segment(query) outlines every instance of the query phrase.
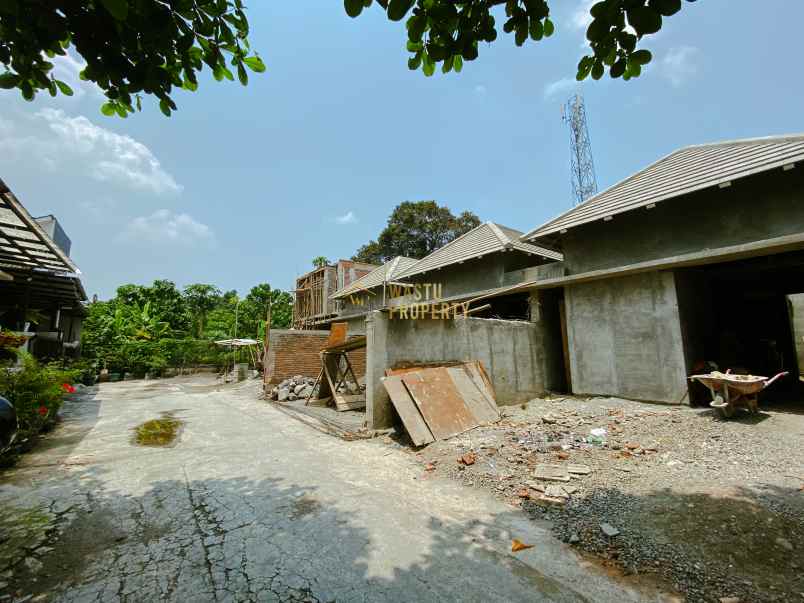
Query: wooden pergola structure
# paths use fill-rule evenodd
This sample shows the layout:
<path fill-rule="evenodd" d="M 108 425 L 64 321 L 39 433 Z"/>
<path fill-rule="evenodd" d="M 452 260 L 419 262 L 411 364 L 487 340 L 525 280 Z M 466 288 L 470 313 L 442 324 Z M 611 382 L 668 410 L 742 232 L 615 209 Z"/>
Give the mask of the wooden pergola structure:
<path fill-rule="evenodd" d="M 48 354 L 63 351 L 63 347 L 76 348 L 80 333 L 80 322 L 85 313 L 83 302 L 88 299 L 80 279 L 81 272 L 69 257 L 45 232 L 4 183 L 0 179 L 0 322 L 5 328 L 18 332 L 24 332 L 32 311 L 39 315 L 36 344 L 48 349 Z"/>

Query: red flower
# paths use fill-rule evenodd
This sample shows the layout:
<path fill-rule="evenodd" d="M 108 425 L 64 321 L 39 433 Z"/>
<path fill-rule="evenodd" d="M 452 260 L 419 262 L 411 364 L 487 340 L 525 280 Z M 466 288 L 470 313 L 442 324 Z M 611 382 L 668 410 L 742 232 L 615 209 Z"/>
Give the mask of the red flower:
<path fill-rule="evenodd" d="M 63 383 L 62 386 L 63 390 L 68 393 L 75 393 L 75 388 L 71 385 L 67 383 Z"/>
<path fill-rule="evenodd" d="M 39 407 L 38 412 L 42 417 L 46 416 L 48 414 L 48 410 L 46 406 L 43 405 Z"/>

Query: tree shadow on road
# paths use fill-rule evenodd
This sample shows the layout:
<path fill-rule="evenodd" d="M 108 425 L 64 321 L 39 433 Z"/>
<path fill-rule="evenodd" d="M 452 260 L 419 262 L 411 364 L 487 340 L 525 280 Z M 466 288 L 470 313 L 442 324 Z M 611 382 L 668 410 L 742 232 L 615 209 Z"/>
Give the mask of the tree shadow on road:
<path fill-rule="evenodd" d="M 585 586 L 571 583 L 579 570 L 557 566 L 551 578 L 509 553 L 511 521 L 524 519 L 517 511 L 471 521 L 446 521 L 432 515 L 411 528 L 422 531 L 420 539 L 397 538 L 400 526 L 391 526 L 396 516 L 390 513 L 387 533 L 358 515 L 327 503 L 319 491 L 276 479 L 251 480 L 245 478 L 161 481 L 149 484 L 144 492 L 135 495 L 108 490 L 102 466 L 74 470 L 61 486 L 66 496 L 58 510 L 51 507 L 42 552 L 23 551 L 14 561 L 7 587 L 0 594 L 47 595 L 54 600 L 285 601 L 422 600 L 507 601 L 522 600 L 577 601 L 623 599 L 622 594 L 611 595 L 611 583 L 602 573 L 588 578 Z M 550 555 L 544 549 L 521 554 Z M 631 600 L 649 600 L 632 592 Z M 420 550 L 407 550 L 416 542 Z"/>

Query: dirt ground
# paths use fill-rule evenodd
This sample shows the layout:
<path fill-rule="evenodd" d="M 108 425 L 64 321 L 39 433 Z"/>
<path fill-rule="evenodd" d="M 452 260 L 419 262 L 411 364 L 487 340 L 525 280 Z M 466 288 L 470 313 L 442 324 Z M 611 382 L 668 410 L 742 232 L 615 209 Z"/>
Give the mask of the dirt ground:
<path fill-rule="evenodd" d="M 554 535 L 601 562 L 628 574 L 655 577 L 663 585 L 683 594 L 688 601 L 804 601 L 804 575 L 801 570 L 804 542 L 804 415 L 773 410 L 722 421 L 708 409 L 660 406 L 610 398 L 555 398 L 503 409 L 503 420 L 414 452 L 427 479 L 446 476 L 477 489 L 486 490 L 537 518 L 551 520 Z M 536 477 L 543 474 L 545 464 L 564 482 Z M 595 442 L 589 431 L 598 428 L 606 429 L 604 440 Z M 566 472 L 574 465 L 580 475 Z"/>

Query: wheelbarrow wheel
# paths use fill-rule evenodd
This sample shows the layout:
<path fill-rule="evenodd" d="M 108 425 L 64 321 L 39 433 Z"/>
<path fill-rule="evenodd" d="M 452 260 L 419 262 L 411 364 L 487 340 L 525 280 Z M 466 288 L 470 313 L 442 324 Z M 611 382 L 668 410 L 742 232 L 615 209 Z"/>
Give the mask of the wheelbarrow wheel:
<path fill-rule="evenodd" d="M 734 414 L 735 411 L 733 406 L 730 404 L 725 404 L 722 395 L 717 395 L 709 406 L 713 407 L 721 418 L 726 419 L 731 418 Z"/>

